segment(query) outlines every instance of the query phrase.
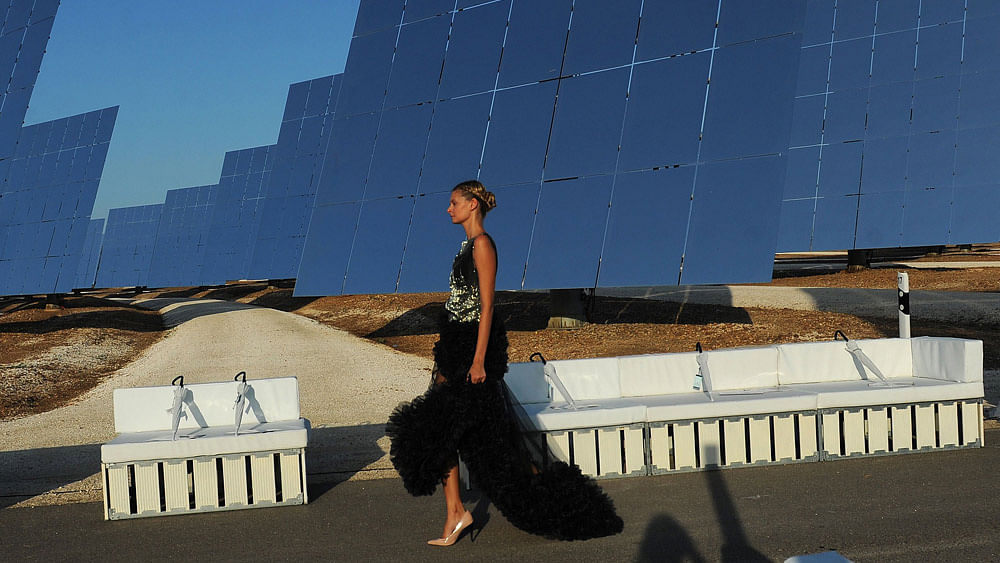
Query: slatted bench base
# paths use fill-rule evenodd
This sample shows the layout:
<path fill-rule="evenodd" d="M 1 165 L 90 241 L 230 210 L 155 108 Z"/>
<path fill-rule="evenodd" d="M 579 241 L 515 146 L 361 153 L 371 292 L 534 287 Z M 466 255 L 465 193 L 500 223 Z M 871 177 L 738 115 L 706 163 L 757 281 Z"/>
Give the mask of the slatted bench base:
<path fill-rule="evenodd" d="M 620 426 L 529 433 L 525 438 L 534 445 L 533 452 L 545 452 L 558 460 L 577 465 L 583 473 L 595 478 L 607 478 L 675 473 L 713 469 L 834 460 L 853 457 L 897 454 L 949 449 L 983 447 L 983 399 L 891 405 L 658 422 Z M 462 480 L 468 484 L 467 471 L 462 465 Z"/>
<path fill-rule="evenodd" d="M 578 466 L 583 474 L 596 478 L 612 478 L 647 475 L 648 471 L 645 452 L 645 424 L 634 424 L 630 425 L 541 432 L 534 433 L 527 438 L 547 447 L 537 451 L 547 451 L 557 460 Z"/>
<path fill-rule="evenodd" d="M 978 447 L 983 446 L 982 399 L 965 400 L 833 409 L 821 409 L 820 414 L 823 459 L 828 460 L 864 456 L 910 453 L 933 450 Z"/>
<path fill-rule="evenodd" d="M 649 423 L 648 435 L 649 465 L 651 474 L 660 474 L 730 467 L 743 467 L 819 460 L 816 415 L 812 412 L 784 413 Z"/>
<path fill-rule="evenodd" d="M 305 486 L 305 453 L 300 449 L 232 454 L 184 459 L 151 460 L 103 464 L 105 520 L 113 520 L 142 517 L 303 504 L 308 502 Z"/>

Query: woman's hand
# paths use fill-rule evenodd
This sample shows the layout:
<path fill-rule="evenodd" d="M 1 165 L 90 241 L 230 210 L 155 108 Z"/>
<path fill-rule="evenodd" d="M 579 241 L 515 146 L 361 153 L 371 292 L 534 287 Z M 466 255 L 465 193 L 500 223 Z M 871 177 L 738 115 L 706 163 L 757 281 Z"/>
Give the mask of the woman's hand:
<path fill-rule="evenodd" d="M 470 367 L 468 379 L 472 384 L 478 384 L 484 382 L 486 378 L 485 370 L 483 364 L 474 362 L 472 366 Z"/>

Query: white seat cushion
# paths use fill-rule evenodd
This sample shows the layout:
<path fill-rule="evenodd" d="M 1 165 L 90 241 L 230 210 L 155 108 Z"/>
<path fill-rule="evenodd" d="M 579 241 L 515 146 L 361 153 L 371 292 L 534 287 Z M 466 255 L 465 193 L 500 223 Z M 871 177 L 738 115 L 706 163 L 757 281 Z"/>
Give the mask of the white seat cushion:
<path fill-rule="evenodd" d="M 521 404 L 546 403 L 550 402 L 550 389 L 543 373 L 543 364 L 539 362 L 528 362 L 524 363 L 512 363 L 508 365 L 508 371 L 503 380 L 507 385 L 515 400 Z"/>
<path fill-rule="evenodd" d="M 776 346 L 750 347 L 710 351 L 705 353 L 710 373 L 709 390 L 717 391 L 778 386 L 778 352 Z"/>
<path fill-rule="evenodd" d="M 867 372 L 847 349 L 844 341 L 828 341 L 824 342 L 784 344 L 778 346 L 778 378 L 781 385 L 835 381 L 845 381 L 878 380 L 875 375 Z M 863 352 L 873 361 L 886 378 L 913 377 L 913 367 L 910 343 L 908 339 L 897 339 L 884 339 L 860 340 L 855 341 Z"/>
<path fill-rule="evenodd" d="M 307 446 L 309 424 L 305 418 L 296 420 L 252 424 L 245 422 L 241 424 L 239 436 L 234 436 L 234 425 L 207 428 L 183 429 L 179 431 L 177 440 L 172 440 L 172 430 L 123 433 L 101 446 L 102 463 L 130 462 L 144 460 L 185 459 L 194 457 L 300 448 Z"/>
<path fill-rule="evenodd" d="M 640 398 L 646 406 L 647 422 L 654 422 L 775 413 L 816 410 L 816 394 L 783 388 L 779 388 L 750 394 L 735 392 L 711 392 L 711 401 L 708 395 L 701 393 L 690 395 L 670 395 L 646 397 Z"/>
<path fill-rule="evenodd" d="M 523 411 L 521 415 L 526 416 L 528 425 L 536 430 L 545 431 L 625 425 L 646 422 L 646 407 L 631 399 L 605 399 L 589 401 L 577 401 L 578 410 L 571 410 L 565 402 L 558 402 L 551 404 L 532 404 L 522 405 Z"/>
<path fill-rule="evenodd" d="M 623 397 L 633 397 L 670 394 L 695 394 L 701 392 L 693 388 L 694 376 L 699 373 L 696 353 L 653 354 L 618 357 L 618 366 L 621 392 Z"/>
<path fill-rule="evenodd" d="M 919 337 L 911 339 L 911 346 L 913 358 L 913 376 L 919 377 L 960 382 L 983 382 L 983 343 L 979 340 L 939 337 Z"/>
<path fill-rule="evenodd" d="M 790 385 L 793 390 L 817 394 L 817 408 L 842 408 L 909 403 L 941 401 L 976 398 L 983 397 L 983 382 L 961 383 L 921 378 L 898 378 L 888 380 L 887 384 L 877 381 L 846 381 Z"/>
<path fill-rule="evenodd" d="M 557 375 L 575 401 L 588 400 L 613 399 L 621 397 L 618 368 L 618 357 L 605 358 L 580 359 L 572 360 L 555 360 L 549 362 L 555 369 Z M 565 400 L 559 393 L 557 389 L 552 389 L 553 402 L 560 402 Z"/>

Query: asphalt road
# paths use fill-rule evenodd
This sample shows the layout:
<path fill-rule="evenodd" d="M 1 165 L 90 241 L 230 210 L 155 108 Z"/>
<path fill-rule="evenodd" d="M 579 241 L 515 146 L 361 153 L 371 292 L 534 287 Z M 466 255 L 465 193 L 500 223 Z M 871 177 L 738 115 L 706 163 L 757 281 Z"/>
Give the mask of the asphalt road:
<path fill-rule="evenodd" d="M 1000 521 L 997 517 L 997 492 L 1000 488 L 1000 431 L 987 431 L 985 448 L 602 481 L 627 525 L 619 536 L 571 543 L 546 540 L 515 529 L 484 500 L 468 493 L 467 505 L 485 526 L 448 549 L 425 546 L 424 541 L 439 534 L 443 520 L 443 496 L 410 498 L 397 479 L 310 484 L 311 504 L 304 506 L 105 522 L 100 503 L 0 510 L 0 541 L 6 561 L 106 560 L 196 560 L 231 561 L 252 559 L 358 561 L 736 561 L 759 560 L 783 561 L 789 556 L 835 550 L 853 561 L 987 561 L 1000 559 Z"/>

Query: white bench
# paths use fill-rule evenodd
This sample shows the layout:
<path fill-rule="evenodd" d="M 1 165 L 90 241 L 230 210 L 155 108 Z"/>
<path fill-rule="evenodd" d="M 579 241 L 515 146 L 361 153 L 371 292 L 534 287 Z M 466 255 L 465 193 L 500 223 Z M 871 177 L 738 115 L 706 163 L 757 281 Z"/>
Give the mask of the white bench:
<path fill-rule="evenodd" d="M 182 413 L 174 439 L 172 407 L 178 386 L 163 386 L 116 389 L 113 396 L 116 437 L 101 446 L 104 486 L 105 520 L 210 511 L 301 504 L 307 503 L 304 451 L 308 440 L 309 422 L 300 417 L 297 379 L 293 377 L 247 380 L 244 414 L 237 435 L 235 423 L 238 381 L 184 385 Z"/>
<path fill-rule="evenodd" d="M 578 465 L 582 471 L 596 478 L 827 459 L 838 457 L 982 445 L 982 342 L 973 340 L 924 337 L 911 339 L 883 339 L 854 341 L 886 378 L 884 382 L 868 371 L 840 341 L 715 350 L 703 353 L 660 354 L 548 362 L 577 406 L 573 409 L 562 394 L 546 382 L 540 362 L 511 364 L 506 380 L 523 411 L 522 415 L 556 457 Z M 695 374 L 702 374 L 702 389 L 695 389 Z"/>

